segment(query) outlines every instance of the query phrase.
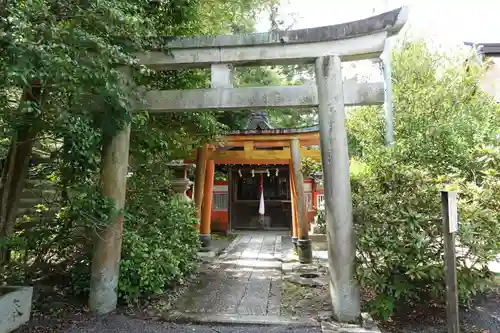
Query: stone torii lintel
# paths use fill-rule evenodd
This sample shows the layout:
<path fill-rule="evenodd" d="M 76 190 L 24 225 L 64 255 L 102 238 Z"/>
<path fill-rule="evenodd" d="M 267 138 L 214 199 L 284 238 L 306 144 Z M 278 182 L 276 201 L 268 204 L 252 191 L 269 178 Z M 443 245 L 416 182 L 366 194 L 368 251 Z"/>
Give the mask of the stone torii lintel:
<path fill-rule="evenodd" d="M 149 91 L 145 94 L 146 105 L 139 105 L 138 109 L 144 108 L 151 112 L 178 112 L 208 110 L 234 110 L 276 107 L 294 107 L 299 108 L 316 107 L 318 103 L 317 89 L 315 84 L 306 84 L 294 86 L 276 86 L 233 88 L 181 90 Z M 358 83 L 354 80 L 345 81 L 344 94 L 345 105 L 350 106 L 383 104 L 384 100 L 384 83 Z"/>
<path fill-rule="evenodd" d="M 169 52 L 154 50 L 136 55 L 140 63 L 154 69 L 160 70 L 191 67 L 196 68 L 208 67 L 216 63 L 230 63 L 236 66 L 243 66 L 281 64 L 313 63 L 318 56 L 337 55 L 346 60 L 368 59 L 378 57 L 383 51 L 386 38 L 398 33 L 407 21 L 408 11 L 406 6 L 374 16 L 360 20 L 339 24 L 314 28 L 274 32 L 227 35 L 223 36 L 169 37 L 159 37 L 155 38 L 169 50 Z"/>

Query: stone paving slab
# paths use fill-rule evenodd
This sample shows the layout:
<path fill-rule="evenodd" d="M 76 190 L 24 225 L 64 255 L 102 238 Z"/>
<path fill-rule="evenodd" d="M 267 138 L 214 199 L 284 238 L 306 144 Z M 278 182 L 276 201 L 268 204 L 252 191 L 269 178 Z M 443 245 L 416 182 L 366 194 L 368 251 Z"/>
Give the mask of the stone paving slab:
<path fill-rule="evenodd" d="M 267 315 L 267 309 L 269 298 L 269 292 L 271 280 L 267 279 L 251 279 L 246 285 L 246 290 L 238 305 L 237 313 L 243 315 L 255 315 L 262 316 Z"/>
<path fill-rule="evenodd" d="M 290 320 L 295 323 L 300 322 L 311 322 L 307 319 L 301 320 L 294 320 L 279 317 L 280 313 L 280 308 L 283 250 L 291 248 L 291 242 L 289 237 L 270 233 L 246 233 L 237 237 L 218 258 L 214 259 L 210 264 L 205 264 L 198 280 L 178 302 L 172 310 L 163 317 L 169 320 L 180 320 L 187 318 L 202 323 L 204 319 L 208 322 L 219 321 L 231 323 L 240 322 L 267 324 L 279 321 L 275 318 L 281 318 L 281 324 Z"/>
<path fill-rule="evenodd" d="M 201 323 L 211 323 L 227 325 L 237 324 L 240 325 L 260 325 L 279 326 L 302 327 L 321 327 L 320 323 L 310 318 L 302 317 L 289 317 L 265 315 L 264 316 L 252 315 L 230 314 L 218 314 L 196 313 L 189 313 L 171 312 L 169 316 L 171 320 L 174 320 L 178 323 L 190 323 L 194 324 Z"/>
<path fill-rule="evenodd" d="M 270 284 L 269 297 L 267 305 L 267 314 L 270 315 L 276 315 L 274 316 L 280 315 L 281 293 L 281 278 L 273 277 L 271 280 Z"/>
<path fill-rule="evenodd" d="M 202 325 L 184 324 L 180 325 L 178 324 L 136 319 L 120 315 L 110 315 L 103 318 L 93 320 L 83 325 L 75 325 L 65 330 L 64 333 L 321 333 L 320 327 L 316 327 L 299 325 L 269 325 L 265 326 L 259 325 L 249 325 L 241 326 L 228 324 L 224 325 L 206 324 Z"/>

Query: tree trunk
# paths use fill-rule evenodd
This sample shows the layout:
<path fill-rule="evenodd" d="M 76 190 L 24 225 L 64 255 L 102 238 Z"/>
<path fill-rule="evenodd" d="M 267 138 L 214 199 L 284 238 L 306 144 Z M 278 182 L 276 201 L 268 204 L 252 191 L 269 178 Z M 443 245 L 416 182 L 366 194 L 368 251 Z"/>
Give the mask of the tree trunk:
<path fill-rule="evenodd" d="M 5 239 L 13 234 L 18 207 L 25 184 L 28 172 L 30 159 L 32 151 L 34 138 L 36 137 L 37 131 L 35 124 L 38 117 L 28 115 L 22 121 L 26 123 L 16 130 L 12 138 L 8 154 L 5 162 L 0 181 L 0 239 Z M 26 101 L 31 101 L 41 106 L 41 87 L 37 85 L 25 89 L 21 100 L 21 104 Z M 9 250 L 4 248 L 0 250 L 0 264 L 6 262 L 9 256 Z"/>

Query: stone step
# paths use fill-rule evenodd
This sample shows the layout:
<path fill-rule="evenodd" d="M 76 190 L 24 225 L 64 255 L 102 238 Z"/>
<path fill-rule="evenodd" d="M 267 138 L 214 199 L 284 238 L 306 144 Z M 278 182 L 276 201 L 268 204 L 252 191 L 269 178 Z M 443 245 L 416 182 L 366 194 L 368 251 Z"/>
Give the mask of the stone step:
<path fill-rule="evenodd" d="M 32 189 L 37 189 L 41 188 L 46 189 L 53 189 L 54 186 L 48 181 L 44 180 L 32 179 L 27 179 L 25 183 L 25 188 Z"/>
<path fill-rule="evenodd" d="M 321 326 L 319 322 L 311 318 L 305 317 L 290 317 L 270 315 L 248 315 L 206 312 L 202 313 L 172 311 L 162 314 L 162 318 L 168 321 L 179 323 L 213 324 L 250 325 L 263 325 L 305 327 L 316 327 Z"/>
<path fill-rule="evenodd" d="M 50 201 L 54 200 L 58 197 L 58 193 L 57 191 L 53 189 L 39 188 L 25 188 L 22 193 L 22 198 L 33 198 L 44 199 Z"/>
<path fill-rule="evenodd" d="M 18 211 L 18 216 L 28 215 L 32 215 L 39 214 L 37 211 L 37 208 L 33 207 L 29 207 L 31 208 L 19 208 Z M 55 206 L 51 206 L 47 211 L 43 211 L 44 214 L 54 214 L 58 212 L 59 211 L 59 207 Z"/>
<path fill-rule="evenodd" d="M 38 205 L 49 206 L 53 206 L 57 205 L 58 202 L 54 200 L 54 201 L 50 200 L 46 200 L 38 198 L 22 198 L 19 203 L 18 208 L 19 209 L 26 209 L 24 208 L 32 209 L 30 208 L 36 209 L 35 205 L 36 206 Z"/>
<path fill-rule="evenodd" d="M 28 208 L 32 208 L 37 205 L 45 202 L 44 201 L 42 198 L 21 198 L 21 199 L 19 203 L 19 209 Z"/>

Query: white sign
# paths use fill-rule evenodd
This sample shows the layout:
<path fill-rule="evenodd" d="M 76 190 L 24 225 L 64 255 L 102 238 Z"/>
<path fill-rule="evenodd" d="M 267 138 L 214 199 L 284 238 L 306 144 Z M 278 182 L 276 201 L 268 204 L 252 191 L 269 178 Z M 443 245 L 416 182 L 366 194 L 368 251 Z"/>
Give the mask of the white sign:
<path fill-rule="evenodd" d="M 458 219 L 457 198 L 457 192 L 453 191 L 449 191 L 451 192 L 448 192 L 448 203 L 449 225 L 449 233 L 453 233 L 458 231 Z"/>

